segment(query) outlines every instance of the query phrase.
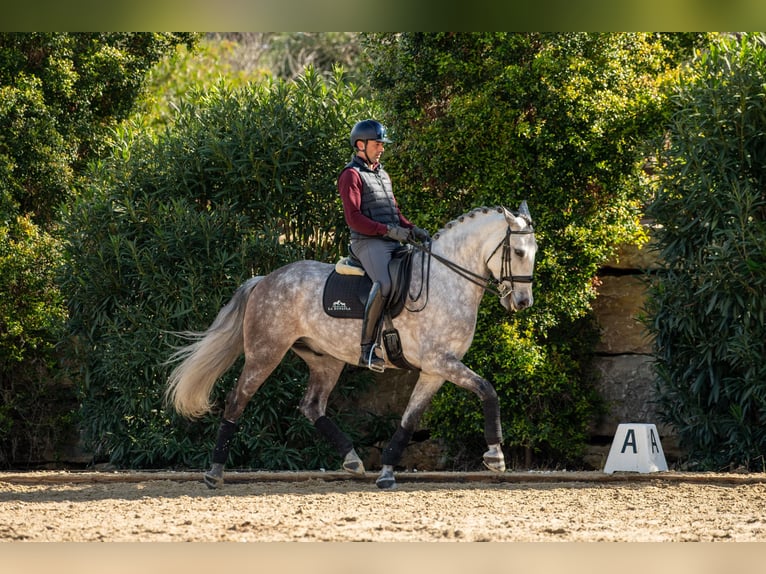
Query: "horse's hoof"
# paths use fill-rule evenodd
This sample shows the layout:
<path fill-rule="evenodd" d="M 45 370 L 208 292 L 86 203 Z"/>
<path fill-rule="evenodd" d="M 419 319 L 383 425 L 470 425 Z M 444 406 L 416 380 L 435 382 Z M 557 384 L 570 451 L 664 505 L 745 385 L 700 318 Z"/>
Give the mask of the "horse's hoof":
<path fill-rule="evenodd" d="M 382 490 L 392 490 L 396 488 L 396 482 L 393 470 L 391 470 L 384 468 L 381 472 L 379 476 L 376 481 L 378 488 Z"/>
<path fill-rule="evenodd" d="M 224 481 L 223 478 L 223 465 L 215 463 L 210 470 L 204 473 L 203 478 L 204 482 L 209 489 L 217 489 L 223 486 Z"/>
<path fill-rule="evenodd" d="M 396 482 L 394 477 L 380 477 L 376 480 L 376 484 L 380 490 L 392 490 L 396 489 Z"/>
<path fill-rule="evenodd" d="M 204 482 L 209 489 L 217 489 L 223 485 L 223 478 L 214 476 L 208 473 L 204 473 L 203 478 Z"/>
<path fill-rule="evenodd" d="M 345 457 L 342 467 L 345 471 L 357 476 L 364 476 L 365 472 L 365 468 L 363 463 L 353 448 Z"/>
<path fill-rule="evenodd" d="M 483 462 L 487 469 L 494 472 L 504 472 L 506 469 L 504 457 L 502 450 L 499 446 L 493 445 L 483 456 Z"/>
<path fill-rule="evenodd" d="M 496 461 L 487 461 L 485 458 L 484 464 L 487 469 L 494 472 L 505 472 L 506 468 L 504 460 Z"/>

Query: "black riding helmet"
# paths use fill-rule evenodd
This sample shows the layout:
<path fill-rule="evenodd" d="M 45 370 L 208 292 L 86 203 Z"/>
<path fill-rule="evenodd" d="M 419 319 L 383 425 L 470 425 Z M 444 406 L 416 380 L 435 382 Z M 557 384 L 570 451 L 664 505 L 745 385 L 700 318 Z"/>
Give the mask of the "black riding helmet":
<path fill-rule="evenodd" d="M 352 147 L 356 149 L 355 143 L 359 140 L 366 141 L 370 140 L 379 141 L 385 143 L 392 143 L 386 134 L 386 129 L 380 122 L 370 119 L 357 122 L 353 127 L 350 134 L 350 142 Z"/>

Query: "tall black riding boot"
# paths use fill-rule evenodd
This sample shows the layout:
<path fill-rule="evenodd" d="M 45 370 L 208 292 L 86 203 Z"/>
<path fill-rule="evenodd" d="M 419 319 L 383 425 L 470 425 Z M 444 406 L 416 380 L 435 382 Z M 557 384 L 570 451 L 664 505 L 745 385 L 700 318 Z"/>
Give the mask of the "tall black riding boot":
<path fill-rule="evenodd" d="M 370 369 L 377 372 L 383 372 L 385 361 L 375 353 L 375 341 L 382 314 L 385 307 L 386 301 L 380 291 L 380 282 L 374 282 L 370 291 L 365 308 L 364 316 L 362 325 L 361 344 L 361 355 L 359 361 L 359 365 Z"/>

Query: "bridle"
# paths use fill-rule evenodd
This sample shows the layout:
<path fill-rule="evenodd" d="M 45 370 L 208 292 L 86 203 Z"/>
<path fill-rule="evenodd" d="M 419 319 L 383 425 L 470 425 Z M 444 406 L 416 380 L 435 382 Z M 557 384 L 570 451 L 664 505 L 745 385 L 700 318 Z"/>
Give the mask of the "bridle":
<path fill-rule="evenodd" d="M 512 266 L 511 246 L 510 241 L 511 235 L 527 235 L 535 233 L 533 229 L 516 230 L 512 230 L 509 224 L 506 230 L 506 234 L 504 238 L 493 251 L 485 262 L 488 268 L 489 262 L 502 245 L 501 275 L 498 280 L 492 276 L 484 281 L 486 281 L 484 289 L 496 294 L 502 299 L 514 292 L 514 287 L 515 283 L 525 283 L 529 284 L 533 283 L 533 275 L 513 275 Z M 491 282 L 494 287 L 488 287 Z M 510 281 L 510 288 L 506 285 Z"/>
<path fill-rule="evenodd" d="M 496 295 L 502 300 L 514 292 L 516 283 L 524 283 L 531 284 L 533 280 L 533 275 L 514 275 L 512 269 L 512 256 L 511 235 L 527 235 L 535 233 L 530 224 L 530 229 L 513 230 L 508 224 L 504 238 L 498 244 L 486 260 L 485 264 L 489 269 L 489 262 L 501 248 L 501 269 L 499 278 L 495 278 L 490 270 L 490 277 L 485 277 L 461 266 L 446 258 L 431 251 L 430 244 L 423 244 L 411 243 L 414 247 L 428 256 L 428 269 L 425 275 L 427 284 L 429 283 L 431 258 L 435 259 L 460 276 L 483 289 Z M 417 301 L 422 294 L 422 290 L 413 300 Z M 428 293 L 428 286 L 425 291 Z M 510 287 L 506 286 L 510 282 Z"/>

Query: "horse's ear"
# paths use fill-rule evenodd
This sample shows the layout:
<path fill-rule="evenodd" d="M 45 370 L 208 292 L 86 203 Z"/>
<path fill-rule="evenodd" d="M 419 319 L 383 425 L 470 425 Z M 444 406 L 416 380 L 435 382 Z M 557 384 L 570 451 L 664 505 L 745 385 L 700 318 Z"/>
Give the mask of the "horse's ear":
<path fill-rule="evenodd" d="M 531 216 L 526 200 L 523 200 L 519 208 L 519 215 L 523 216 L 527 218 L 531 221 Z"/>

